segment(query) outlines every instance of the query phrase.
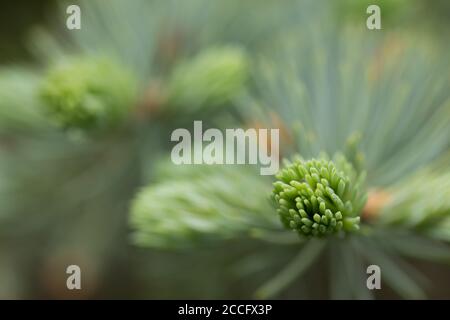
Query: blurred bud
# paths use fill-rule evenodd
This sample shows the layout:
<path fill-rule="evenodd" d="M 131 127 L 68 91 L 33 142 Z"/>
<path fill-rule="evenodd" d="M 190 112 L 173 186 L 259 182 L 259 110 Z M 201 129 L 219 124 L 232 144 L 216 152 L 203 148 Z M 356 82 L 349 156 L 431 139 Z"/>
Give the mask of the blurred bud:
<path fill-rule="evenodd" d="M 274 183 L 274 197 L 278 207 L 278 212 L 285 227 L 297 231 L 300 235 L 311 236 L 321 236 L 338 232 L 342 230 L 348 232 L 359 230 L 360 212 L 366 201 L 366 194 L 362 189 L 364 175 L 358 175 L 351 165 L 343 156 L 338 155 L 333 162 L 326 159 L 314 159 L 306 161 L 300 158 L 292 162 L 287 162 L 285 166 L 276 177 L 279 180 Z"/>
<path fill-rule="evenodd" d="M 240 48 L 234 47 L 227 47 L 223 48 L 213 48 L 201 53 L 192 59 L 178 65 L 175 69 L 169 81 L 168 94 L 168 108 L 185 108 L 190 111 L 197 111 L 206 108 L 215 108 L 220 107 L 228 103 L 243 90 L 248 74 L 248 59 L 246 55 Z"/>
<path fill-rule="evenodd" d="M 391 194 L 391 200 L 382 208 L 378 218 L 379 222 L 386 225 L 391 225 L 408 229 L 413 229 L 417 231 L 445 241 L 450 241 L 450 231 L 449 227 L 450 215 L 450 171 L 446 168 L 448 165 L 448 157 L 444 157 L 443 166 L 429 167 L 419 171 L 390 190 Z"/>
<path fill-rule="evenodd" d="M 116 124 L 124 118 L 132 105 L 135 94 L 136 84 L 131 74 L 124 68 L 108 58 L 100 57 L 78 57 L 67 60 L 60 64 L 51 68 L 48 73 L 41 88 L 41 96 L 46 110 L 56 124 L 64 128 L 78 128 L 82 129 L 103 128 Z"/>
<path fill-rule="evenodd" d="M 134 239 L 137 244 L 143 246 L 171 248 L 178 247 L 192 247 L 193 245 L 209 243 L 215 240 L 226 239 L 251 232 L 253 228 L 276 225 L 273 220 L 270 204 L 267 200 L 267 196 L 270 192 L 270 185 L 266 184 L 266 180 L 251 170 L 237 167 L 230 168 L 223 166 L 200 166 L 195 168 L 187 166 L 174 169 L 172 165 L 172 172 L 163 169 L 164 180 L 143 189 L 133 201 L 131 211 L 131 225 L 135 229 Z"/>

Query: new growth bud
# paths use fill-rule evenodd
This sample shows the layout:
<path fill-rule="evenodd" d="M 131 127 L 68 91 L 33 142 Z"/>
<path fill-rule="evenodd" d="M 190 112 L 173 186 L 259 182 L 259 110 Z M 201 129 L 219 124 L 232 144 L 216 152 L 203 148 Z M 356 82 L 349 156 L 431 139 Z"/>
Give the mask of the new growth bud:
<path fill-rule="evenodd" d="M 136 86 L 133 78 L 129 72 L 108 58 L 98 57 L 76 57 L 68 60 L 64 63 L 51 68 L 46 77 L 40 91 L 44 106 L 53 121 L 58 125 L 64 128 L 70 128 L 87 129 L 108 127 L 122 120 L 129 110 L 134 99 Z"/>
<path fill-rule="evenodd" d="M 351 165 L 342 156 L 338 156 L 336 160 L 339 166 L 335 162 L 324 159 L 318 160 L 314 159 L 306 161 L 300 158 L 291 163 L 289 162 L 275 177 L 279 180 L 274 183 L 274 198 L 278 207 L 277 211 L 285 227 L 297 231 L 300 235 L 311 236 L 322 236 L 342 231 L 349 232 L 358 230 L 360 219 L 359 215 L 367 198 L 366 193 L 362 191 L 363 175 L 358 175 Z"/>
<path fill-rule="evenodd" d="M 248 77 L 248 59 L 244 51 L 237 47 L 226 47 L 224 48 L 215 48 L 209 49 L 192 58 L 192 59 L 181 63 L 176 67 L 169 81 L 168 96 L 168 107 L 184 110 L 197 111 L 206 108 L 215 108 L 220 107 L 228 103 L 241 92 Z"/>

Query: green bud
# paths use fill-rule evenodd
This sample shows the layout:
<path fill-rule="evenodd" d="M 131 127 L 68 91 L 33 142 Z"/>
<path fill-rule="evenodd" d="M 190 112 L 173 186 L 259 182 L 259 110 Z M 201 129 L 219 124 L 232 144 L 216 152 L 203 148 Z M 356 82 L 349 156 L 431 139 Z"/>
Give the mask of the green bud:
<path fill-rule="evenodd" d="M 238 238 L 245 235 L 252 236 L 257 233 L 277 226 L 279 222 L 267 208 L 266 198 L 270 188 L 266 180 L 255 174 L 253 169 L 222 166 L 184 166 L 167 165 L 169 172 L 158 170 L 157 181 L 142 189 L 132 201 L 130 219 L 130 223 L 133 230 L 133 239 L 137 245 L 152 247 L 177 248 L 194 247 L 198 245 L 207 245 L 214 241 L 221 241 L 232 238 Z M 279 215 L 283 217 L 283 222 L 286 228 L 297 229 L 304 225 L 298 212 L 291 215 L 292 210 L 280 208 Z M 245 193 L 246 197 L 241 196 Z"/>
<path fill-rule="evenodd" d="M 124 119 L 133 103 L 135 96 L 136 84 L 133 77 L 126 69 L 107 57 L 77 57 L 66 60 L 62 63 L 51 67 L 44 80 L 40 90 L 43 106 L 54 122 L 60 127 L 67 128 L 88 129 L 109 127 Z"/>
<path fill-rule="evenodd" d="M 361 211 L 356 211 L 352 208 L 362 208 L 360 203 L 364 203 L 365 194 L 361 189 L 361 179 L 356 173 L 351 164 L 347 162 L 343 156 L 339 155 L 336 162 L 325 159 L 315 159 L 307 161 L 300 158 L 293 163 L 287 163 L 277 175 L 278 181 L 274 184 L 278 187 L 273 190 L 275 200 L 279 206 L 283 205 L 298 213 L 302 218 L 294 225 L 283 221 L 285 217 L 280 215 L 283 224 L 303 235 L 315 235 L 319 236 L 340 231 L 350 232 L 359 230 L 360 216 Z M 290 193 L 288 198 L 287 189 Z M 293 191 L 291 186 L 295 187 Z"/>
<path fill-rule="evenodd" d="M 239 47 L 226 47 L 222 48 L 215 48 L 209 49 L 201 53 L 190 60 L 180 63 L 175 69 L 169 81 L 167 108 L 176 109 L 182 112 L 188 111 L 193 112 L 206 109 L 222 107 L 228 103 L 242 91 L 248 76 L 248 59 L 245 53 Z"/>

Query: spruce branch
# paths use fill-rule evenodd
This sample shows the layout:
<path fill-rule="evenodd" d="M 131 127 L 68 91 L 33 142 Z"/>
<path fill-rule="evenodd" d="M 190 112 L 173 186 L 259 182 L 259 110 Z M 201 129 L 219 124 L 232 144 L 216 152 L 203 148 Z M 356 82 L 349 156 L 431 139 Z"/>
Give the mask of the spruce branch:
<path fill-rule="evenodd" d="M 253 80 L 259 91 L 239 108 L 249 116 L 248 123 L 259 122 L 261 128 L 268 127 L 254 115 L 275 115 L 272 125 L 288 133 L 290 148 L 309 159 L 320 151 L 344 153 L 349 163 L 341 158 L 312 160 L 295 159 L 284 168 L 274 194 L 285 226 L 301 235 L 283 230 L 267 200 L 270 190 L 270 182 L 248 171 L 216 167 L 186 168 L 184 172 L 170 168 L 157 182 L 144 188 L 133 200 L 131 220 L 135 238 L 139 245 L 164 248 L 199 246 L 211 240 L 222 240 L 246 235 L 286 245 L 278 250 L 281 255 L 291 254 L 290 248 L 301 249 L 297 257 L 259 291 L 262 296 L 275 296 L 315 263 L 327 241 L 340 246 L 330 267 L 332 287 L 352 287 L 363 257 L 374 250 L 375 256 L 366 259 L 382 266 L 386 281 L 404 297 L 423 297 L 416 274 L 404 276 L 405 264 L 397 255 L 448 261 L 448 248 L 399 234 L 399 227 L 440 239 L 449 239 L 450 221 L 448 213 L 448 170 L 424 174 L 408 187 L 408 181 L 392 195 L 394 200 L 386 206 L 374 233 L 388 226 L 381 238 L 369 238 L 374 234 L 356 233 L 365 199 L 362 169 L 368 169 L 370 184 L 377 187 L 397 181 L 447 150 L 449 145 L 448 78 L 445 67 L 414 44 L 409 48 L 406 42 L 393 39 L 403 54 L 394 54 L 391 41 L 372 43 L 365 33 L 359 35 L 322 31 L 328 27 L 314 12 L 325 12 L 319 1 L 310 1 L 319 11 L 296 5 L 284 10 L 275 1 L 257 12 L 242 9 L 241 1 L 233 0 L 210 6 L 207 0 L 162 4 L 140 0 L 132 2 L 114 1 L 106 5 L 98 1 L 83 1 L 83 29 L 69 35 L 82 52 L 108 51 L 133 68 L 143 81 L 155 77 L 168 81 L 150 92 L 150 101 L 159 107 L 166 102 L 170 125 L 179 119 L 173 115 L 198 112 L 205 118 L 206 110 L 216 111 L 236 98 L 245 82 L 249 59 L 240 47 L 211 48 L 211 41 L 241 43 L 249 50 L 266 46 L 275 54 L 264 62 Z M 127 203 L 144 171 L 153 176 L 153 162 L 141 156 L 161 152 L 164 144 L 147 143 L 149 138 L 163 135 L 156 125 L 102 147 L 83 145 L 78 152 L 59 134 L 23 146 L 22 152 L 2 166 L 5 180 L 18 186 L 6 195 L 8 184 L 0 180 L 0 195 L 19 208 L 13 227 L 2 225 L 11 233 L 20 233 L 19 229 L 33 228 L 40 238 L 28 236 L 33 246 L 56 236 L 63 240 L 74 225 L 64 227 L 67 221 L 77 220 L 77 231 L 71 231 L 75 240 L 82 231 L 84 246 L 96 245 L 105 256 L 127 251 L 122 228 L 123 203 Z M 126 116 L 131 103 L 122 103 L 129 84 L 119 85 L 124 75 L 112 72 L 118 65 L 100 70 L 94 64 L 72 63 L 67 73 L 48 82 L 41 101 L 30 101 L 29 107 L 43 102 L 57 124 L 67 128 L 92 129 L 114 125 Z M 194 44 L 197 56 L 175 65 L 174 72 L 166 76 L 157 55 L 159 44 L 172 39 L 161 39 L 157 32 L 167 29 L 167 35 L 183 29 L 183 43 L 175 48 L 177 58 L 186 54 L 184 44 Z M 286 47 L 275 45 L 274 29 L 282 19 L 286 26 L 300 20 L 305 28 L 294 27 Z M 27 117 L 8 112 L 17 105 L 0 98 L 0 116 L 19 117 L 18 128 Z M 260 259 L 255 264 L 266 266 L 279 258 L 268 251 L 265 242 Z M 57 43 L 40 38 L 41 51 L 61 54 Z M 35 78 L 20 92 L 28 99 L 34 91 Z M 339 237 L 307 238 L 337 233 L 349 233 L 343 240 Z M 38 154 L 39 165 L 19 166 Z M 297 223 L 302 211 L 311 227 Z M 130 268 L 150 268 L 151 262 L 144 266 L 140 258 L 138 263 Z M 106 221 L 110 222 L 104 234 L 99 231 Z M 144 12 L 148 12 L 147 19 L 135 19 Z M 30 215 L 36 208 L 42 208 L 38 215 Z M 364 164 L 360 146 L 368 160 Z M 320 21 L 321 28 L 309 22 Z M 260 108 L 254 112 L 249 103 Z M 84 219 L 79 220 L 81 206 Z M 5 85 L 6 92 L 15 90 Z"/>

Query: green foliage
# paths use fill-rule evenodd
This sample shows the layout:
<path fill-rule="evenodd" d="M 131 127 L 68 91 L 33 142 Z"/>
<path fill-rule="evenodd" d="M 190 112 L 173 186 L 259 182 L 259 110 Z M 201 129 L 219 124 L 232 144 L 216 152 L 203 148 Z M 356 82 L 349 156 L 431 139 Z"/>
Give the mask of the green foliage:
<path fill-rule="evenodd" d="M 95 57 L 82 56 L 71 58 L 58 65 L 51 67 L 43 82 L 40 94 L 45 109 L 56 124 L 64 128 L 75 128 L 82 129 L 105 128 L 116 124 L 126 117 L 134 101 L 136 85 L 132 76 L 128 71 L 109 58 L 103 57 Z"/>
<path fill-rule="evenodd" d="M 263 183 L 264 179 L 254 175 L 253 171 L 247 168 L 240 169 L 220 166 L 204 167 L 195 167 L 191 169 L 179 169 L 172 166 L 170 174 L 163 174 L 164 179 L 160 183 L 146 187 L 139 192 L 132 204 L 130 221 L 133 228 L 135 242 L 142 246 L 174 248 L 179 247 L 189 247 L 202 244 L 220 239 L 229 239 L 247 234 L 251 231 L 264 227 L 277 225 L 270 214 L 270 204 L 267 196 L 269 192 L 268 184 Z M 230 181 L 241 181 L 238 185 L 231 185 Z M 241 197 L 245 192 L 246 198 Z"/>
<path fill-rule="evenodd" d="M 332 25 L 325 25 L 323 31 L 319 28 L 286 35 L 278 41 L 278 50 L 258 61 L 252 80 L 255 89 L 244 99 L 240 100 L 238 108 L 248 119 L 257 119 L 266 126 L 271 126 L 271 114 L 279 117 L 278 126 L 283 128 L 291 138 L 280 142 L 287 145 L 289 152 L 283 156 L 299 153 L 306 158 L 311 158 L 323 151 L 329 154 L 346 151 L 348 143 L 355 135 L 359 135 L 358 158 L 363 158 L 369 186 L 387 186 L 400 180 L 413 171 L 435 159 L 447 150 L 450 143 L 450 111 L 448 77 L 449 64 L 443 55 L 418 42 L 413 36 L 393 33 L 380 38 L 376 35 L 369 37 L 356 30 L 341 30 L 337 36 Z M 354 157 L 346 154 L 353 163 Z"/>
<path fill-rule="evenodd" d="M 240 47 L 228 47 L 207 49 L 191 59 L 177 65 L 169 80 L 168 89 L 168 107 L 174 109 L 175 107 L 178 112 L 194 112 L 202 110 L 221 107 L 232 101 L 237 95 L 243 91 L 245 83 L 248 77 L 249 67 L 249 60 L 245 53 Z"/>
<path fill-rule="evenodd" d="M 301 235 L 312 236 L 321 236 L 338 232 L 342 230 L 348 232 L 359 230 L 360 214 L 368 196 L 363 191 L 364 173 L 358 176 L 352 166 L 341 156 L 337 165 L 332 161 L 324 159 L 314 159 L 306 161 L 300 158 L 295 159 L 292 163 L 288 162 L 276 176 L 278 181 L 274 183 L 274 198 L 278 207 L 277 211 L 285 227 L 295 230 Z"/>
<path fill-rule="evenodd" d="M 308 242 L 297 255 L 281 272 L 258 288 L 255 294 L 257 298 L 263 299 L 275 296 L 281 292 L 287 286 L 293 283 L 296 278 L 306 272 L 308 268 L 312 266 L 322 254 L 326 245 L 326 242 L 320 240 L 314 239 Z"/>
<path fill-rule="evenodd" d="M 380 214 L 379 222 L 386 225 L 399 227 L 418 232 L 441 240 L 450 241 L 450 231 L 449 227 L 450 215 L 450 171 L 445 167 L 448 156 L 444 159 L 444 167 L 438 166 L 430 166 L 423 169 L 418 172 L 398 185 L 393 187 L 391 191 L 391 199 Z"/>
<path fill-rule="evenodd" d="M 39 77 L 37 73 L 31 70 L 20 68 L 9 68 L 0 70 L 0 133 L 23 132 L 45 128 L 47 124 L 46 118 L 41 114 L 39 102 L 36 99 L 39 82 Z"/>

